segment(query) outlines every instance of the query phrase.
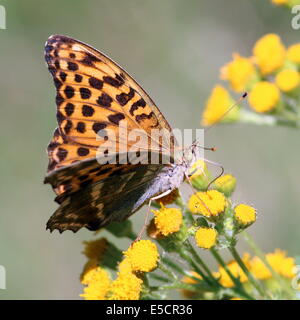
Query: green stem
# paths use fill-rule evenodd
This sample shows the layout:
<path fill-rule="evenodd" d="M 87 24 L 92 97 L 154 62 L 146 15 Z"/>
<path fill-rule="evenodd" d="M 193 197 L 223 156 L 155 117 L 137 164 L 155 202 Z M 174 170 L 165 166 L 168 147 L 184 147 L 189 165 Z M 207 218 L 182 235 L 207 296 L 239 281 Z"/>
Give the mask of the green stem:
<path fill-rule="evenodd" d="M 169 282 L 169 279 L 167 278 L 154 273 L 149 273 L 149 278 L 155 279 L 155 280 L 163 282 Z"/>
<path fill-rule="evenodd" d="M 158 286 L 156 287 L 150 287 L 152 293 L 152 291 L 155 291 L 167 290 L 180 289 L 188 290 L 190 291 L 197 292 L 197 290 L 196 286 L 195 286 L 181 282 L 175 282 L 174 284 Z"/>
<path fill-rule="evenodd" d="M 218 281 L 215 278 L 211 272 L 209 268 L 205 263 L 200 257 L 189 241 L 187 240 L 185 244 L 186 247 L 189 252 L 190 250 L 190 252 L 195 260 L 206 272 L 211 280 L 215 285 L 215 286 L 220 287 L 220 285 Z"/>
<path fill-rule="evenodd" d="M 178 279 L 175 273 L 169 269 L 161 262 L 158 264 L 158 268 L 169 277 L 174 281 L 177 281 Z"/>
<path fill-rule="evenodd" d="M 211 248 L 210 251 L 219 264 L 222 266 L 231 279 L 235 285 L 236 288 L 240 295 L 241 296 L 247 299 L 252 300 L 256 300 L 246 292 L 243 287 L 239 279 L 233 276 L 233 275 L 222 258 L 215 249 Z"/>
<path fill-rule="evenodd" d="M 256 244 L 250 235 L 245 231 L 244 231 L 240 234 L 242 234 L 245 240 L 255 254 L 260 258 L 263 263 L 268 269 L 272 275 L 274 279 L 278 280 L 277 281 L 280 285 L 286 292 L 289 296 L 294 298 L 295 295 L 291 287 L 290 288 L 287 284 L 281 277 L 271 266 L 267 260 L 264 253 L 263 252 Z"/>
<path fill-rule="evenodd" d="M 180 267 L 181 266 L 176 264 L 168 258 L 167 257 L 163 257 L 161 260 L 162 262 L 170 267 L 179 273 L 179 274 L 186 275 L 186 272 Z"/>
<path fill-rule="evenodd" d="M 209 277 L 207 277 L 195 262 L 191 258 L 186 252 L 186 251 L 182 249 L 178 253 L 183 259 L 187 261 L 194 271 L 197 272 L 208 285 L 213 286 L 213 284 Z"/>
<path fill-rule="evenodd" d="M 300 128 L 300 122 L 298 118 L 295 118 L 291 119 L 291 117 L 283 117 L 279 118 L 272 115 L 264 115 L 245 110 L 241 110 L 240 115 L 239 122 L 259 125 L 274 126 L 278 125 L 282 126 L 286 126 L 296 128 Z"/>

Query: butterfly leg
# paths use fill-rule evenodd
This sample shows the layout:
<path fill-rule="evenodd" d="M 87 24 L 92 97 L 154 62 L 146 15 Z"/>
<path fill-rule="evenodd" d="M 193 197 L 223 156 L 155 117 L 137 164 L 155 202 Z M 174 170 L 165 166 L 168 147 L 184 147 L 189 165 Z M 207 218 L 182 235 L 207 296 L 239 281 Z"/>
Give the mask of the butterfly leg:
<path fill-rule="evenodd" d="M 172 189 L 171 189 L 164 192 L 157 196 L 150 198 L 148 205 L 147 212 L 145 216 L 144 224 L 143 225 L 137 237 L 134 241 L 135 242 L 141 240 L 141 238 L 145 230 L 148 223 L 148 221 L 149 215 L 151 211 L 151 207 L 152 201 L 154 201 L 164 197 L 172 192 Z"/>

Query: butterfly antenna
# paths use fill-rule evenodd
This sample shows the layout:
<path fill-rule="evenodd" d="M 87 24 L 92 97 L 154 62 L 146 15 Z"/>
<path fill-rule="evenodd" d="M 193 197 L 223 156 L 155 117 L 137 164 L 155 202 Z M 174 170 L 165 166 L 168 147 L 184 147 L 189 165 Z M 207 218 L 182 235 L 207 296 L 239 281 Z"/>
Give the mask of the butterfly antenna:
<path fill-rule="evenodd" d="M 200 146 L 198 147 L 206 151 L 215 151 L 218 150 L 214 147 L 206 147 Z"/>
<path fill-rule="evenodd" d="M 228 108 L 226 112 L 222 114 L 220 118 L 213 124 L 207 128 L 203 129 L 206 131 L 207 131 L 216 125 L 221 120 L 234 108 L 242 101 L 247 97 L 248 93 L 246 92 L 244 92 L 240 97 L 232 106 Z"/>
<path fill-rule="evenodd" d="M 207 192 L 208 190 L 213 183 L 224 174 L 224 167 L 223 166 L 219 167 L 221 168 L 221 173 L 211 181 L 208 185 L 206 189 Z"/>

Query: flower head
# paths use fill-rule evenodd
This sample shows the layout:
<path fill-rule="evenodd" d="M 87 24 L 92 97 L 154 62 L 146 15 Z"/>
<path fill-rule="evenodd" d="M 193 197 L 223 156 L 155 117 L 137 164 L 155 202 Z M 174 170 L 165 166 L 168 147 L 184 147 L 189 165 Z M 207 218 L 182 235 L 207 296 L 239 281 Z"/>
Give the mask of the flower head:
<path fill-rule="evenodd" d="M 259 257 L 255 256 L 250 261 L 250 270 L 252 273 L 257 279 L 264 280 L 268 279 L 272 277 L 272 275 L 270 271 L 265 265 Z"/>
<path fill-rule="evenodd" d="M 238 92 L 244 91 L 251 80 L 253 80 L 256 76 L 256 72 L 253 62 L 248 58 L 242 57 L 238 54 L 233 54 L 233 60 L 224 66 L 221 70 L 221 78 L 230 82 L 232 89 Z"/>
<path fill-rule="evenodd" d="M 154 270 L 157 266 L 159 255 L 157 248 L 155 244 L 149 240 L 139 240 L 141 241 L 134 242 L 128 250 L 124 252 L 124 254 L 130 262 L 133 271 L 148 272 Z"/>
<path fill-rule="evenodd" d="M 284 92 L 288 92 L 293 90 L 299 86 L 300 82 L 300 75 L 298 71 L 291 69 L 285 69 L 281 71 L 276 75 L 275 81 L 280 90 L 282 90 Z"/>
<path fill-rule="evenodd" d="M 182 219 L 183 219 L 181 210 L 177 208 L 168 208 L 164 207 L 161 203 L 161 207 L 160 210 L 152 210 L 155 215 L 154 222 L 157 229 L 162 235 L 167 236 L 172 233 L 177 232 L 180 230 L 180 226 L 182 225 Z"/>
<path fill-rule="evenodd" d="M 120 262 L 118 267 L 119 271 L 119 272 L 124 273 L 132 273 L 132 268 L 130 260 L 127 258 L 124 259 Z"/>
<path fill-rule="evenodd" d="M 195 235 L 195 239 L 198 246 L 199 247 L 205 249 L 209 249 L 216 245 L 218 233 L 217 232 L 214 228 L 200 227 L 197 231 Z"/>
<path fill-rule="evenodd" d="M 109 298 L 109 300 L 137 300 L 140 298 L 140 294 L 142 289 L 142 280 L 135 275 L 135 274 L 128 272 L 120 272 L 117 278 L 112 283 L 110 288 L 111 294 Z"/>
<path fill-rule="evenodd" d="M 217 85 L 213 89 L 211 94 L 207 101 L 202 117 L 202 125 L 208 126 L 221 121 L 233 121 L 237 119 L 240 110 L 236 107 L 226 114 L 233 102 L 228 92 L 223 86 Z"/>
<path fill-rule="evenodd" d="M 270 253 L 266 254 L 266 258 L 268 262 L 274 270 L 283 276 L 289 278 L 293 278 L 295 275 L 295 268 L 296 264 L 295 263 L 295 259 L 291 257 L 287 257 L 285 251 L 278 249 L 276 249 L 274 253 Z"/>
<path fill-rule="evenodd" d="M 194 163 L 192 165 L 190 169 L 190 179 L 192 180 L 202 176 L 206 174 L 205 173 L 207 169 L 207 167 L 205 163 L 201 158 Z"/>
<path fill-rule="evenodd" d="M 239 226 L 244 227 L 246 227 L 250 225 L 256 221 L 256 210 L 252 207 L 248 205 L 244 204 L 238 204 L 234 209 L 234 217 Z"/>
<path fill-rule="evenodd" d="M 108 244 L 108 242 L 105 238 L 101 238 L 93 241 L 84 241 L 85 248 L 84 249 L 83 254 L 89 259 L 96 259 L 100 260 L 102 258 L 101 257 L 106 249 Z"/>
<path fill-rule="evenodd" d="M 266 260 L 270 265 L 272 269 L 281 275 L 287 278 L 293 278 L 295 275 L 295 259 L 291 257 L 287 257 L 285 252 L 279 249 L 276 249 L 275 252 L 266 254 Z M 260 258 L 255 256 L 251 259 L 250 264 L 250 271 L 259 279 L 263 280 L 268 279 L 272 277 L 272 275 L 270 271 Z"/>
<path fill-rule="evenodd" d="M 288 0 L 271 0 L 273 4 L 278 5 L 288 4 Z"/>
<path fill-rule="evenodd" d="M 91 269 L 84 275 L 81 282 L 87 285 L 84 289 L 83 294 L 79 295 L 82 297 L 87 300 L 105 300 L 110 287 L 111 281 L 109 274 L 106 270 L 100 267 L 96 267 L 98 268 Z"/>
<path fill-rule="evenodd" d="M 290 46 L 287 50 L 287 58 L 288 60 L 297 64 L 299 64 L 300 62 L 300 43 L 296 43 L 296 44 Z"/>
<path fill-rule="evenodd" d="M 188 205 L 190 211 L 195 214 L 201 214 L 207 217 L 216 217 L 224 211 L 226 207 L 226 199 L 223 194 L 216 190 L 210 190 L 206 192 L 198 192 L 190 197 Z"/>
<path fill-rule="evenodd" d="M 267 34 L 258 40 L 255 45 L 253 51 L 254 56 L 255 60 L 261 71 L 263 75 L 266 75 L 272 73 L 283 65 L 285 57 L 285 48 L 281 41 L 280 37 L 275 34 Z"/>
<path fill-rule="evenodd" d="M 236 185 L 236 179 L 233 175 L 229 174 L 225 174 L 217 179 L 214 183 L 214 185 L 216 189 L 224 194 L 228 197 L 232 194 L 235 189 Z"/>
<path fill-rule="evenodd" d="M 265 81 L 260 81 L 255 84 L 250 92 L 249 97 L 249 103 L 252 108 L 257 112 L 266 112 L 270 111 L 275 108 L 280 98 L 280 94 L 279 90 L 276 86 L 275 84 Z"/>

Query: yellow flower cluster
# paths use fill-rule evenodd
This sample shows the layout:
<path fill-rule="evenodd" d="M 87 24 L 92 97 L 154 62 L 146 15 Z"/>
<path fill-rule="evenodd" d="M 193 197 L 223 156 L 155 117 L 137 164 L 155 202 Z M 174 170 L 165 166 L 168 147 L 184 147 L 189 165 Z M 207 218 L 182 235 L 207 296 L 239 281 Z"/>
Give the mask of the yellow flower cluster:
<path fill-rule="evenodd" d="M 221 68 L 220 78 L 229 82 L 231 89 L 237 92 L 249 91 L 249 106 L 256 112 L 260 113 L 271 112 L 277 109 L 280 105 L 282 94 L 292 94 L 300 88 L 300 76 L 299 72 L 300 62 L 300 43 L 294 44 L 287 48 L 283 44 L 279 36 L 271 33 L 263 36 L 255 43 L 251 57 L 243 57 L 236 53 L 232 54 L 234 59 Z M 213 89 L 204 109 L 202 117 L 202 124 L 205 126 L 211 125 L 217 122 L 223 122 L 228 121 L 228 114 L 226 113 L 232 105 L 232 99 L 229 92 L 223 86 L 217 85 Z M 238 120 L 239 112 L 239 106 L 228 112 L 232 115 L 236 115 L 230 120 Z"/>
<path fill-rule="evenodd" d="M 289 278 L 293 278 L 295 275 L 295 259 L 291 257 L 287 257 L 285 252 L 277 248 L 274 253 L 270 253 L 266 254 L 266 259 L 267 261 L 273 269 L 275 271 L 284 277 Z M 270 271 L 261 260 L 261 259 L 257 257 L 253 257 L 250 262 L 251 266 L 251 270 L 254 275 L 259 279 L 263 280 L 271 278 L 272 276 Z"/>
<path fill-rule="evenodd" d="M 149 240 L 141 240 L 133 243 L 128 250 L 123 253 L 125 257 L 122 262 L 119 263 L 117 277 L 114 281 L 107 270 L 99 266 L 99 260 L 95 259 L 96 253 L 91 249 L 99 249 L 100 251 L 104 248 L 100 245 L 104 243 L 103 238 L 95 241 L 86 242 L 85 254 L 91 258 L 87 263 L 81 276 L 81 282 L 84 286 L 83 292 L 80 296 L 87 300 L 135 300 L 139 299 L 141 294 L 143 281 L 139 276 L 142 272 L 148 272 L 154 270 L 157 266 L 159 255 L 156 245 Z"/>
<path fill-rule="evenodd" d="M 272 269 L 280 275 L 286 278 L 293 278 L 295 275 L 295 259 L 291 257 L 287 257 L 285 252 L 278 249 L 274 251 L 276 252 L 266 254 L 265 258 L 270 265 Z M 256 256 L 250 258 L 250 254 L 245 253 L 242 259 L 244 263 L 248 269 L 257 279 L 262 280 L 266 280 L 272 278 L 272 274 L 268 268 L 261 259 Z M 236 261 L 232 261 L 226 265 L 227 267 L 235 277 L 239 277 L 242 284 L 248 281 L 247 277 Z M 218 271 L 214 274 L 216 278 L 219 278 L 219 282 L 225 287 L 229 288 L 235 286 L 232 280 L 224 268 L 220 267 Z"/>
<path fill-rule="evenodd" d="M 275 252 L 266 254 L 265 257 L 267 261 L 270 265 L 273 270 L 285 278 L 292 279 L 295 275 L 295 258 L 287 257 L 285 252 L 276 248 Z M 228 288 L 232 288 L 234 285 L 234 283 L 227 271 L 227 270 L 236 278 L 243 284 L 247 283 L 249 279 L 245 273 L 241 268 L 237 262 L 234 260 L 227 263 L 226 268 L 220 266 L 217 272 L 214 272 L 213 275 L 219 282 L 223 287 Z M 251 258 L 249 253 L 245 253 L 242 258 L 242 260 L 245 266 L 253 276 L 262 281 L 267 280 L 272 278 L 272 275 L 270 271 L 261 260 L 256 256 Z M 196 284 L 201 281 L 202 281 L 202 277 L 192 270 L 190 273 L 191 276 L 186 276 L 182 278 L 182 283 L 192 284 Z M 182 290 L 183 295 L 188 298 L 193 298 L 196 294 L 192 291 L 188 290 Z M 239 299 L 237 298 L 232 298 L 231 300 Z"/>

